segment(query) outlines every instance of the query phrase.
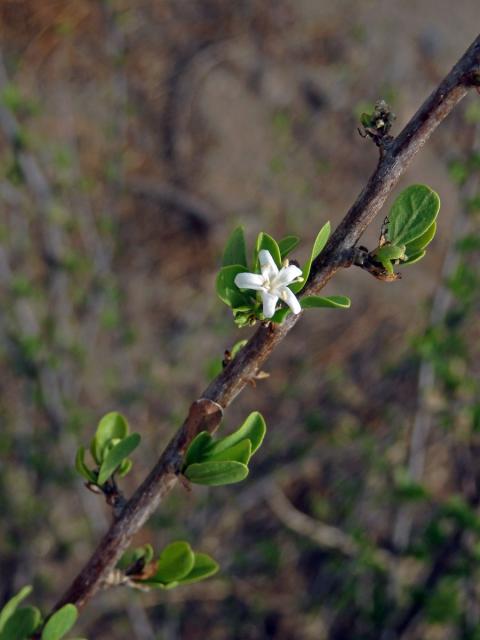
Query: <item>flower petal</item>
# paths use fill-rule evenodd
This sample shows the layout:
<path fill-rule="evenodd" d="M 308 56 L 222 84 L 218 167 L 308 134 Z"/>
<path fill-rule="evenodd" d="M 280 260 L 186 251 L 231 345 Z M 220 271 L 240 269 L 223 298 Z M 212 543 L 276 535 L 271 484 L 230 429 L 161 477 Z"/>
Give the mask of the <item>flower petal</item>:
<path fill-rule="evenodd" d="M 298 300 L 293 292 L 287 287 L 282 289 L 282 293 L 281 297 L 286 303 L 294 314 L 297 314 L 301 312 L 301 306 Z"/>
<path fill-rule="evenodd" d="M 264 283 L 264 279 L 262 275 L 251 273 L 240 273 L 235 276 L 234 282 L 236 286 L 242 289 L 265 290 Z"/>
<path fill-rule="evenodd" d="M 278 298 L 278 296 L 270 294 L 266 292 L 262 292 L 263 309 L 263 313 L 266 318 L 270 318 L 274 315 Z"/>
<path fill-rule="evenodd" d="M 291 283 L 299 277 L 302 276 L 302 270 L 294 264 L 284 267 L 280 271 L 272 284 L 272 287 L 280 287 L 285 286 Z"/>
<path fill-rule="evenodd" d="M 279 272 L 278 268 L 272 256 L 268 250 L 261 250 L 258 255 L 259 262 L 261 266 L 262 275 L 269 280 L 272 280 Z"/>

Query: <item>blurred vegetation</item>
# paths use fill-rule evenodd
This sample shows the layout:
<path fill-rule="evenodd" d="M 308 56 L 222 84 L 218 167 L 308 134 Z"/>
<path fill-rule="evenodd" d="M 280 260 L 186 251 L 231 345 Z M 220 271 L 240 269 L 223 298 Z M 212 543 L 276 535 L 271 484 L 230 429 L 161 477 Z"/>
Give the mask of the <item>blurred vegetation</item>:
<path fill-rule="evenodd" d="M 373 145 L 356 135 L 359 114 L 384 97 L 398 115 L 393 135 L 475 35 L 477 0 L 463 1 L 452 15 L 450 2 L 390 3 L 190 0 L 180 1 L 3 0 L 0 4 L 0 297 L 0 603 L 9 599 L 25 584 L 33 584 L 36 603 L 46 612 L 91 552 L 111 516 L 102 498 L 87 491 L 72 468 L 77 446 L 89 440 L 100 417 L 112 409 L 122 411 L 142 438 L 133 470 L 121 486 L 127 495 L 135 488 L 214 371 L 225 350 L 250 331 L 236 330 L 228 313 L 215 298 L 214 279 L 227 236 L 240 220 L 251 238 L 262 228 L 276 237 L 297 233 L 308 248 L 323 221 L 338 222 L 377 160 Z M 480 172 L 478 96 L 473 96 L 445 125 L 418 160 L 407 182 L 428 182 L 441 194 L 443 206 L 432 255 L 405 271 L 401 283 L 383 284 L 352 268 L 337 277 L 335 287 L 353 298 L 351 311 L 326 310 L 306 317 L 268 364 L 269 377 L 245 392 L 228 413 L 229 424 L 240 424 L 252 410 L 262 411 L 270 428 L 246 483 L 214 490 L 195 486 L 191 494 L 177 488 L 135 542 L 163 548 L 173 539 L 184 539 L 218 559 L 222 571 L 205 583 L 141 595 L 120 587 L 103 593 L 79 616 L 79 633 L 94 640 L 215 639 L 443 640 L 480 638 L 479 574 L 480 541 L 478 460 L 480 424 L 479 353 Z M 380 231 L 375 227 L 364 241 L 373 245 Z"/>

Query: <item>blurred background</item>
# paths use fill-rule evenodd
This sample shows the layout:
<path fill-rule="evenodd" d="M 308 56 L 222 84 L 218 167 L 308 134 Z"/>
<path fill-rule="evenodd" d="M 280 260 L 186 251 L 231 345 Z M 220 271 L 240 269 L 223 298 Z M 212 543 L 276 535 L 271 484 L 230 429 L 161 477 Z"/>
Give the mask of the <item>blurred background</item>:
<path fill-rule="evenodd" d="M 302 261 L 324 221 L 339 222 L 377 163 L 377 149 L 357 134 L 358 116 L 382 97 L 396 113 L 395 135 L 478 33 L 478 0 L 335 1 L 308 0 L 0 0 L 0 601 L 6 600 L 24 584 L 34 584 L 35 602 L 47 611 L 91 553 L 111 516 L 101 497 L 88 492 L 72 468 L 76 447 L 88 443 L 101 416 L 112 409 L 123 412 L 143 439 L 133 470 L 123 484 L 127 496 L 138 485 L 215 371 L 225 350 L 252 330 L 236 330 L 226 307 L 215 297 L 214 282 L 223 246 L 234 225 L 243 223 L 251 244 L 261 229 L 277 237 L 294 233 L 304 240 L 294 257 Z M 437 237 L 422 263 L 404 268 L 402 281 L 386 284 L 353 267 L 335 276 L 326 293 L 351 296 L 352 309 L 310 311 L 265 366 L 271 377 L 246 390 L 227 412 L 224 428 L 235 428 L 253 409 L 263 412 L 270 431 L 245 483 L 213 490 L 176 488 L 136 539 L 160 548 L 176 538 L 216 557 L 222 571 L 206 583 L 142 595 L 119 587 L 98 595 L 81 614 L 77 634 L 96 640 L 258 640 L 480 639 L 479 399 L 480 215 L 480 98 L 474 93 L 450 116 L 415 160 L 400 186 L 423 181 L 439 192 L 442 202 Z M 377 219 L 361 242 L 373 248 L 383 220 Z"/>

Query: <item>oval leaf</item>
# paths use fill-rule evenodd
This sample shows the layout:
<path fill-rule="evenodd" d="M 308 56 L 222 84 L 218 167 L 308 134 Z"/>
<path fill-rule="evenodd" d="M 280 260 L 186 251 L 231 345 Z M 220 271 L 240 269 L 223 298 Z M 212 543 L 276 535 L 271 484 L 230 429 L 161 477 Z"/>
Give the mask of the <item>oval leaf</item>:
<path fill-rule="evenodd" d="M 214 444 L 211 450 L 211 454 L 216 454 L 229 448 L 247 438 L 251 443 L 251 455 L 253 455 L 260 446 L 266 433 L 266 424 L 262 415 L 258 412 L 252 412 L 246 419 L 242 425 L 234 432 L 224 438 L 217 440 Z"/>
<path fill-rule="evenodd" d="M 230 447 L 222 450 L 213 455 L 209 455 L 206 461 L 226 461 L 224 460 L 232 461 L 236 461 L 246 465 L 251 457 L 252 447 L 251 440 L 245 439 Z"/>
<path fill-rule="evenodd" d="M 157 570 L 155 574 L 149 581 L 156 582 L 160 582 L 166 584 L 180 579 L 186 576 L 192 569 L 194 565 L 194 554 L 189 544 L 183 541 L 176 541 L 165 547 L 159 557 L 157 564 Z"/>
<path fill-rule="evenodd" d="M 122 440 L 107 453 L 100 469 L 97 482 L 100 485 L 104 484 L 122 462 L 140 443 L 141 438 L 138 433 L 134 433 Z"/>
<path fill-rule="evenodd" d="M 289 286 L 295 294 L 301 291 L 307 282 L 310 272 L 312 263 L 321 252 L 325 246 L 330 235 L 331 226 L 328 220 L 317 235 L 312 250 L 311 254 L 309 259 L 302 269 L 303 278 L 304 278 L 303 282 L 295 283 Z"/>
<path fill-rule="evenodd" d="M 184 584 L 197 582 L 213 575 L 219 571 L 219 565 L 211 557 L 206 554 L 200 553 L 194 553 L 194 566 L 187 576 L 179 580 L 179 583 Z"/>
<path fill-rule="evenodd" d="M 47 622 L 42 632 L 41 640 L 60 640 L 74 625 L 78 617 L 78 612 L 76 607 L 72 604 L 66 604 L 52 615 Z"/>
<path fill-rule="evenodd" d="M 425 185 L 412 185 L 403 191 L 397 198 L 393 204 L 388 217 L 389 218 L 387 234 L 387 239 L 393 244 L 404 244 L 406 245 L 424 234 L 434 222 L 438 214 L 440 207 L 440 200 L 438 194 Z"/>
<path fill-rule="evenodd" d="M 241 265 L 247 268 L 246 247 L 243 227 L 239 225 L 232 233 L 227 242 L 227 244 L 223 254 L 222 266 Z"/>
<path fill-rule="evenodd" d="M 28 585 L 24 587 L 14 596 L 5 604 L 0 613 L 0 632 L 2 631 L 7 621 L 13 614 L 21 602 L 30 594 L 32 590 L 32 586 Z"/>
<path fill-rule="evenodd" d="M 199 484 L 214 486 L 224 485 L 239 482 L 246 478 L 248 474 L 248 467 L 244 464 L 234 461 L 213 461 L 190 465 L 186 470 L 184 474 L 191 482 Z"/>
<path fill-rule="evenodd" d="M 349 298 L 345 296 L 329 296 L 325 297 L 317 296 L 306 296 L 300 300 L 301 308 L 348 308 L 351 306 L 351 302 Z"/>
<path fill-rule="evenodd" d="M 24 608 L 16 609 L 6 622 L 0 636 L 1 640 L 25 640 L 30 637 L 41 623 L 41 614 L 37 608 L 29 606 Z"/>
<path fill-rule="evenodd" d="M 103 454 L 106 444 L 113 438 L 123 439 L 129 432 L 129 426 L 127 420 L 119 412 L 110 412 L 103 417 L 99 423 L 94 437 L 92 441 L 90 449 L 95 460 L 99 465 L 103 460 Z"/>

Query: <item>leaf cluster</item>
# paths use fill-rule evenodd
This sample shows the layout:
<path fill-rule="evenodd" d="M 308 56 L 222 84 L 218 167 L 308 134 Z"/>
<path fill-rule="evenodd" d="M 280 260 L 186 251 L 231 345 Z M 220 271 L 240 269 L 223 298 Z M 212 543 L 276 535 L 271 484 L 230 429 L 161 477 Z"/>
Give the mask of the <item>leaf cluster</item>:
<path fill-rule="evenodd" d="M 215 574 L 219 568 L 218 564 L 207 554 L 194 552 L 186 541 L 175 541 L 165 547 L 156 560 L 154 560 L 154 549 L 148 545 L 127 551 L 118 563 L 117 568 L 125 572 L 134 586 L 163 589 L 171 589 L 180 585 L 194 583 L 205 579 Z"/>
<path fill-rule="evenodd" d="M 94 468 L 89 468 L 84 460 L 86 451 L 83 446 L 78 449 L 75 462 L 76 471 L 89 483 L 101 487 L 116 473 L 123 478 L 130 470 L 133 462 L 127 457 L 139 446 L 141 438 L 138 433 L 129 434 L 129 426 L 127 421 L 119 412 L 110 412 L 101 419 L 89 448 L 90 454 L 95 464 Z"/>
<path fill-rule="evenodd" d="M 214 439 L 207 431 L 201 432 L 195 437 L 187 451 L 183 471 L 186 478 L 192 483 L 215 486 L 235 483 L 244 480 L 249 472 L 248 464 L 251 458 L 262 444 L 266 431 L 266 424 L 261 414 L 253 411 L 235 432 L 223 438 Z"/>
<path fill-rule="evenodd" d="M 0 612 L 0 640 L 26 640 L 34 634 L 38 634 L 41 640 L 61 640 L 69 632 L 76 622 L 78 615 L 77 608 L 72 604 L 66 604 L 56 612 L 45 622 L 39 609 L 33 606 L 20 606 L 23 600 L 29 596 L 32 590 L 32 586 L 25 586 L 12 598 L 8 601 Z"/>
<path fill-rule="evenodd" d="M 440 207 L 440 200 L 436 192 L 426 185 L 418 184 L 407 187 L 395 200 L 388 215 L 385 231 L 381 236 L 379 246 L 369 254 L 373 261 L 380 264 L 388 274 L 394 275 L 393 265 L 400 264 L 404 265 L 416 263 L 425 256 L 427 246 L 434 238 L 436 231 L 436 220 Z"/>

